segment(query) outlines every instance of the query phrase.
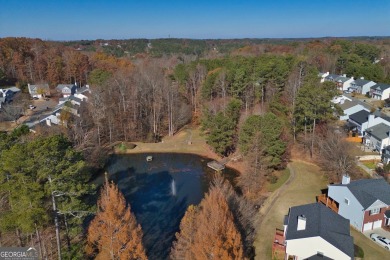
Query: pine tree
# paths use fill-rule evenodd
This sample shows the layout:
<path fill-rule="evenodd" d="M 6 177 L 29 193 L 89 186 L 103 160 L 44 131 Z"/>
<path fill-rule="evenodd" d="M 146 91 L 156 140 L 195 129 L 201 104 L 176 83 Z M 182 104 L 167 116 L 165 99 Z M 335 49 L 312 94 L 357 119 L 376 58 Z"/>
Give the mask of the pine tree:
<path fill-rule="evenodd" d="M 220 187 L 213 186 L 198 207 L 190 206 L 187 211 L 181 222 L 180 228 L 180 232 L 176 234 L 177 241 L 173 245 L 171 253 L 171 259 L 192 259 L 196 260 L 215 259 L 243 259 L 243 248 L 241 236 L 235 225 L 233 217 L 223 192 Z"/>
<path fill-rule="evenodd" d="M 195 234 L 197 228 L 195 219 L 197 212 L 197 207 L 193 205 L 190 205 L 181 221 L 180 226 L 180 232 L 176 232 L 176 237 L 177 241 L 174 242 L 172 248 L 170 257 L 171 259 L 180 260 L 193 259 L 196 257 L 192 253 L 191 249 L 194 243 L 194 239 L 193 235 Z"/>
<path fill-rule="evenodd" d="M 101 191 L 100 197 L 98 201 L 98 213 L 89 225 L 87 239 L 87 253 L 97 259 L 127 259 L 147 259 L 144 248 L 142 244 L 142 239 L 143 233 L 140 225 L 137 224 L 136 219 L 129 206 L 127 206 L 123 195 L 114 183 L 107 181 Z"/>

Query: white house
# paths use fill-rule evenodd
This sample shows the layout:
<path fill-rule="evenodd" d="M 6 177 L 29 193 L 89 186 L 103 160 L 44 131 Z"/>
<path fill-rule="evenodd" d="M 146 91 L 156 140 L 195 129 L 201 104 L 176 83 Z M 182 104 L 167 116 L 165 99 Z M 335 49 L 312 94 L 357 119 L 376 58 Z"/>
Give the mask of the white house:
<path fill-rule="evenodd" d="M 86 86 L 76 89 L 76 93 L 73 95 L 76 97 L 82 100 L 82 101 L 86 101 L 88 100 L 88 96 L 91 92 L 89 85 L 86 85 Z"/>
<path fill-rule="evenodd" d="M 344 75 L 338 77 L 333 81 L 335 81 L 337 86 L 339 90 L 343 91 L 348 89 L 351 85 L 351 84 L 354 80 L 354 78 L 352 77 L 350 78 L 346 77 L 346 74 L 342 74 Z"/>
<path fill-rule="evenodd" d="M 325 76 L 326 78 L 329 74 L 329 72 L 324 72 L 326 73 L 319 73 L 318 76 L 319 77 L 321 78 L 320 81 L 322 84 L 325 80 Z"/>
<path fill-rule="evenodd" d="M 370 111 L 368 105 L 363 104 L 357 101 L 354 101 L 347 100 L 340 102 L 339 106 L 343 111 L 344 115 L 340 116 L 339 119 L 345 121 L 343 120 L 347 120 L 349 117 L 349 116 L 362 110 L 364 110 L 368 112 Z"/>
<path fill-rule="evenodd" d="M 363 141 L 366 146 L 375 151 L 378 151 L 381 155 L 383 150 L 386 146 L 390 145 L 389 134 L 390 130 L 390 126 L 383 123 L 381 123 L 371 127 L 367 128 L 365 132 L 364 141 Z"/>
<path fill-rule="evenodd" d="M 390 85 L 382 83 L 378 83 L 370 87 L 370 94 L 372 98 L 380 100 L 384 100 L 389 98 L 390 96 Z"/>
<path fill-rule="evenodd" d="M 370 88 L 376 84 L 375 82 L 363 79 L 365 78 L 363 77 L 359 78 L 361 79 L 354 80 L 352 83 L 351 81 L 351 85 L 348 90 L 352 92 L 353 92 L 365 95 L 368 93 L 370 93 Z"/>
<path fill-rule="evenodd" d="M 328 185 L 328 189 L 327 194 L 322 194 L 326 197 L 320 201 L 326 205 L 337 205 L 332 209 L 335 211 L 341 216 L 349 220 L 351 225 L 358 230 L 362 232 L 390 225 L 390 185 L 383 179 L 363 179 L 354 181 L 350 181 L 350 176 L 344 175 L 341 184 L 336 184 Z"/>
<path fill-rule="evenodd" d="M 354 248 L 353 239 L 350 235 L 350 225 L 349 220 L 339 215 L 320 203 L 313 203 L 311 204 L 291 207 L 287 216 L 285 216 L 284 226 L 285 248 L 285 259 L 330 259 L 349 260 L 354 258 Z"/>
<path fill-rule="evenodd" d="M 36 84 L 34 85 L 28 84 L 28 90 L 30 94 L 33 98 L 42 98 L 43 96 L 50 95 L 50 89 L 48 84 L 46 83 L 42 83 L 40 84 Z"/>
<path fill-rule="evenodd" d="M 62 97 L 67 97 L 73 95 L 75 95 L 74 94 L 76 90 L 76 86 L 73 84 L 60 84 L 55 88 L 64 96 Z"/>
<path fill-rule="evenodd" d="M 384 115 L 379 111 L 377 111 L 373 113 L 371 113 L 365 110 L 360 111 L 350 115 L 348 121 L 348 125 L 350 128 L 354 128 L 357 133 L 361 136 L 363 137 L 367 128 L 372 127 L 381 123 L 385 124 L 390 126 L 390 118 Z"/>

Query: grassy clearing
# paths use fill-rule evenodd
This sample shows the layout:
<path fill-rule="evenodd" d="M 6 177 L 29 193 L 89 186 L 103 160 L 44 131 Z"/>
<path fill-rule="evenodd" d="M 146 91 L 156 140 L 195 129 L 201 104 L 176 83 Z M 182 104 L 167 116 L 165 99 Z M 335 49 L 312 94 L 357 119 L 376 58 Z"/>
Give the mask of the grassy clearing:
<path fill-rule="evenodd" d="M 378 161 L 373 160 L 371 161 L 361 161 L 361 163 L 370 169 L 375 170 L 376 166 L 378 162 Z"/>
<path fill-rule="evenodd" d="M 287 214 L 290 207 L 315 202 L 316 195 L 320 194 L 321 190 L 326 187 L 327 183 L 326 179 L 321 172 L 319 167 L 312 164 L 301 162 L 296 161 L 289 164 L 295 175 L 289 185 L 282 189 L 279 196 L 271 206 L 269 212 L 261 212 L 265 214 L 263 221 L 260 226 L 254 246 L 256 247 L 256 259 L 271 259 L 273 237 L 274 237 L 275 228 L 283 228 L 283 217 Z M 268 207 L 266 206 L 261 209 Z M 269 199 L 273 196 L 271 195 Z"/>
<path fill-rule="evenodd" d="M 276 183 L 270 184 L 272 183 L 267 183 L 267 187 L 266 188 L 268 192 L 273 192 L 282 186 L 288 179 L 290 175 L 290 172 L 288 168 L 284 169 L 286 170 L 280 171 L 275 173 L 275 176 L 279 179 L 277 179 Z"/>

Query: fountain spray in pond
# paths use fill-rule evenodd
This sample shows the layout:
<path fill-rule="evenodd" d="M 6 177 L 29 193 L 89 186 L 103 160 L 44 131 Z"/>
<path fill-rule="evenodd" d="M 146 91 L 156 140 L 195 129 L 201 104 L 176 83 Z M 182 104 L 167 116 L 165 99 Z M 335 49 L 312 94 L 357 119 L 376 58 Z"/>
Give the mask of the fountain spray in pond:
<path fill-rule="evenodd" d="M 176 196 L 176 187 L 174 179 L 172 179 L 171 186 L 171 191 L 173 196 Z"/>

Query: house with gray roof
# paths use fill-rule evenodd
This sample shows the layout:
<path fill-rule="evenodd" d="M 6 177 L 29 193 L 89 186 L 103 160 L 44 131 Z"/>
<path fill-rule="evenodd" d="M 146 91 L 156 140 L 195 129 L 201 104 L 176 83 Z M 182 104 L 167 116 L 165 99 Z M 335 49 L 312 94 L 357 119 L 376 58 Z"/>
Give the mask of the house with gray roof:
<path fill-rule="evenodd" d="M 347 124 L 349 128 L 350 128 L 354 131 L 360 135 L 358 136 L 363 136 L 365 131 L 368 126 L 368 118 L 370 114 L 370 112 L 365 110 L 362 110 L 350 115 Z"/>
<path fill-rule="evenodd" d="M 340 77 L 340 75 L 334 74 L 328 74 L 324 79 L 324 81 L 327 81 L 336 82 L 336 78 Z"/>
<path fill-rule="evenodd" d="M 339 215 L 349 220 L 351 225 L 358 230 L 362 232 L 383 227 L 390 225 L 390 186 L 385 179 L 363 179 L 354 181 L 350 181 L 350 177 L 347 175 L 343 175 L 342 183 L 329 185 L 328 186 L 326 201 L 328 205 L 336 205 L 336 209 L 333 208 Z"/>
<path fill-rule="evenodd" d="M 31 97 L 36 98 L 41 98 L 45 96 L 50 95 L 50 89 L 48 84 L 46 83 L 38 83 L 40 84 L 31 85 L 33 84 L 28 84 L 28 90 L 31 96 Z"/>
<path fill-rule="evenodd" d="M 291 207 L 287 216 L 285 216 L 284 225 L 284 230 L 286 259 L 316 259 L 321 256 L 321 259 L 347 259 L 349 260 L 354 258 L 354 248 L 353 239 L 350 233 L 350 221 L 334 212 L 330 209 L 322 204 L 318 203 L 313 203 L 294 207 Z"/>
<path fill-rule="evenodd" d="M 389 134 L 390 130 L 390 126 L 383 123 L 381 123 L 371 127 L 367 128 L 363 140 L 364 144 L 370 149 L 378 152 L 381 154 L 383 149 L 390 144 Z"/>
<path fill-rule="evenodd" d="M 88 99 L 88 97 L 91 92 L 89 85 L 86 85 L 86 86 L 79 88 L 76 89 L 76 94 L 75 92 L 74 96 L 82 100 L 83 101 L 87 101 Z"/>
<path fill-rule="evenodd" d="M 336 83 L 337 88 L 342 91 L 347 90 L 351 85 L 351 84 L 354 80 L 354 78 L 352 77 L 350 78 L 346 77 L 346 74 L 343 75 L 338 77 L 334 80 Z"/>
<path fill-rule="evenodd" d="M 361 79 L 357 79 L 353 81 L 352 80 L 350 87 L 347 89 L 351 92 L 353 92 L 365 95 L 368 93 L 370 93 L 370 88 L 376 84 L 374 81 L 366 80 L 365 81 L 364 77 L 359 78 Z"/>
<path fill-rule="evenodd" d="M 380 100 L 384 100 L 389 98 L 390 96 L 390 84 L 378 83 L 370 87 L 370 94 L 372 98 Z"/>
<path fill-rule="evenodd" d="M 12 87 L 4 88 L 0 88 L 0 108 L 3 106 L 1 105 L 12 101 L 15 94 L 19 93 L 20 91 L 20 89 L 14 86 Z"/>
<path fill-rule="evenodd" d="M 345 100 L 341 102 L 340 102 L 339 106 L 343 111 L 343 115 L 340 116 L 339 119 L 344 121 L 345 120 L 349 119 L 349 116 L 360 111 L 364 110 L 368 112 L 370 111 L 370 107 L 362 102 L 355 100 L 351 101 L 349 100 Z"/>
<path fill-rule="evenodd" d="M 61 93 L 64 98 L 75 94 L 76 90 L 76 85 L 72 84 L 59 84 L 56 88 L 57 91 Z"/>

